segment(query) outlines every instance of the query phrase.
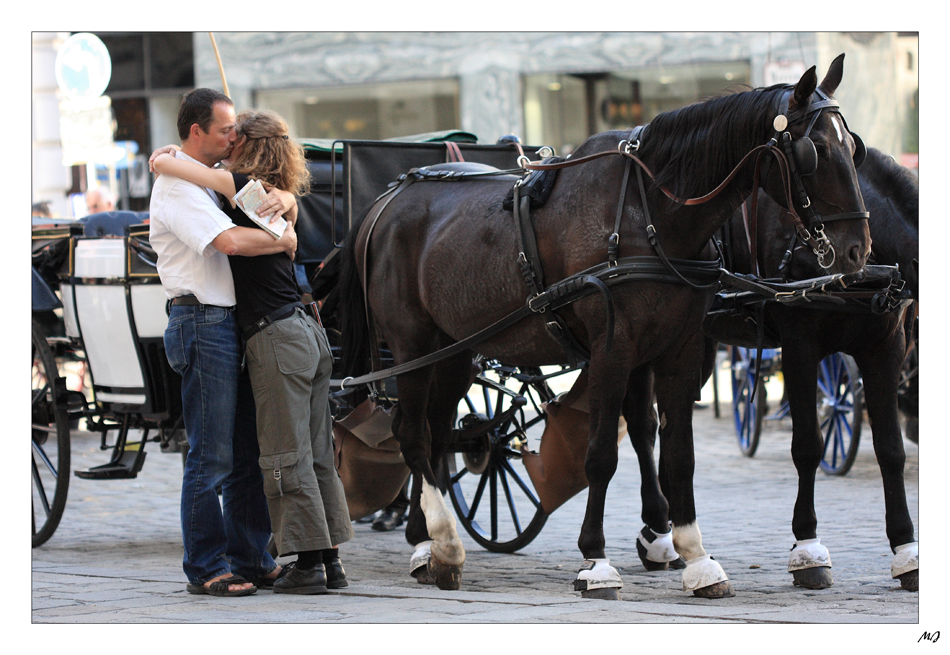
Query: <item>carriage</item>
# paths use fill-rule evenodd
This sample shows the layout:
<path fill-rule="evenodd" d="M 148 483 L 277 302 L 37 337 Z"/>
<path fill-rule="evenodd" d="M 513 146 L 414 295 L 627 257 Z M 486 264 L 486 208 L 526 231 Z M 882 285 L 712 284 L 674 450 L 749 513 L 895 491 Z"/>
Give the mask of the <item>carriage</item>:
<path fill-rule="evenodd" d="M 728 139 L 729 154 L 699 167 L 705 179 L 685 180 L 681 168 L 651 173 L 652 145 L 642 129 L 592 136 L 569 161 L 513 142 L 481 147 L 462 134 L 427 143 L 337 141 L 308 143 L 314 180 L 323 180 L 327 192 L 312 194 L 301 205 L 300 257 L 341 361 L 333 397 L 337 463 L 354 519 L 386 506 L 413 472 L 413 505 L 405 536 L 418 548 L 409 564 L 418 580 L 457 590 L 465 556 L 443 496 L 448 496 L 465 530 L 485 548 L 511 553 L 530 542 L 559 504 L 588 487 L 588 510 L 578 543 L 585 560 L 573 587 L 586 597 L 618 599 L 621 579 L 604 554 L 603 503 L 625 427 L 640 459 L 645 523 L 636 543 L 645 566 L 664 566 L 684 555 L 683 590 L 712 599 L 734 594 L 721 567 L 703 550 L 692 497 L 691 406 L 704 351 L 697 335 L 717 289 L 730 291 L 727 305 L 750 295 L 782 307 L 829 298 L 833 304 L 851 286 L 886 310 L 901 302 L 896 267 L 864 267 L 868 252 L 867 215 L 853 185 L 823 178 L 810 184 L 828 231 L 801 182 L 820 164 L 852 172 L 862 153 L 830 96 L 841 79 L 840 56 L 820 86 L 813 68 L 795 85 L 717 101 L 727 108 L 690 107 L 684 114 L 746 112 L 751 119 L 730 123 L 731 134 L 695 127 L 676 134 L 658 118 L 647 133 L 681 166 L 693 167 L 700 152 L 717 151 L 694 139 Z M 149 342 L 140 380 L 95 381 L 96 405 L 83 404 L 80 412 L 95 430 L 120 425 L 111 462 L 88 477 L 132 477 L 141 466 L 149 429 L 164 444 L 180 443 L 180 408 L 175 408 L 160 343 Z M 798 235 L 822 270 L 788 283 L 729 272 L 707 242 L 715 224 L 761 184 L 786 200 Z M 58 468 L 44 450 L 51 434 L 60 435 L 78 401 L 57 375 L 47 336 L 34 326 L 34 486 L 39 478 L 37 456 L 55 476 L 55 493 L 40 494 L 47 524 L 34 528 L 34 544 L 53 533 L 68 478 L 68 448 L 58 447 Z M 418 297 L 401 297 L 387 283 L 414 279 L 416 261 L 387 249 L 409 233 L 422 240 L 432 238 L 425 224 L 407 228 L 378 218 L 393 206 L 409 216 L 429 216 L 457 231 L 440 242 L 430 267 L 453 301 L 479 300 L 464 309 L 442 307 L 440 332 L 401 333 L 407 323 L 419 322 Z M 69 252 L 101 249 L 115 255 L 116 268 L 83 271 L 72 255 L 59 284 L 96 286 L 94 298 L 115 284 L 114 307 L 124 307 L 133 347 L 145 342 L 137 333 L 145 279 L 132 278 L 132 268 L 148 260 L 147 248 L 130 228 L 117 245 L 87 245 L 87 237 L 68 236 Z M 825 587 L 831 579 L 798 574 L 831 566 L 807 525 L 798 526 L 789 569 L 802 586 Z M 888 536 L 898 552 L 891 570 L 917 581 L 916 544 L 905 504 Z M 605 255 L 567 253 L 569 264 L 551 264 L 552 253 L 602 235 Z M 307 205 L 311 200 L 330 212 L 319 239 L 309 234 Z M 671 217 L 682 209 L 695 234 L 672 239 Z M 480 222 L 452 222 L 458 211 L 481 213 Z M 886 488 L 899 468 L 881 461 Z M 646 299 L 664 312 L 630 312 Z M 820 156 L 809 136 L 812 129 L 827 142 Z M 584 345 L 570 337 L 582 323 L 589 336 Z M 82 292 L 70 295 L 82 326 Z M 653 459 L 658 424 L 661 442 L 659 471 Z M 103 370 L 83 341 L 93 375 Z M 128 443 L 132 428 L 143 430 L 139 446 Z M 100 310 L 100 321 L 116 321 L 115 312 Z M 896 511 L 903 491 L 887 498 Z M 373 272 L 366 268 L 373 234 Z M 690 196 L 723 180 L 710 194 Z M 486 284 L 496 302 L 485 306 Z M 571 380 L 554 393 L 560 375 Z M 647 292 L 630 293 L 630 280 Z M 755 174 L 739 174 L 749 161 Z M 644 176 L 657 182 L 648 192 Z M 364 246 L 362 264 L 353 254 Z M 494 255 L 518 254 L 502 262 Z"/>

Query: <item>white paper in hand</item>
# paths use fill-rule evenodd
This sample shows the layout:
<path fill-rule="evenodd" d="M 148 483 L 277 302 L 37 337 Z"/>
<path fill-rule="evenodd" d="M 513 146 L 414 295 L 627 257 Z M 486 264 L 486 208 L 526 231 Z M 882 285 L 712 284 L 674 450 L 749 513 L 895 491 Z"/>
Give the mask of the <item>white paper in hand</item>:
<path fill-rule="evenodd" d="M 279 216 L 271 223 L 269 217 L 262 217 L 257 214 L 257 210 L 265 200 L 266 192 L 260 182 L 256 180 L 251 180 L 232 198 L 235 202 L 249 218 L 278 240 L 286 228 L 286 220 Z"/>

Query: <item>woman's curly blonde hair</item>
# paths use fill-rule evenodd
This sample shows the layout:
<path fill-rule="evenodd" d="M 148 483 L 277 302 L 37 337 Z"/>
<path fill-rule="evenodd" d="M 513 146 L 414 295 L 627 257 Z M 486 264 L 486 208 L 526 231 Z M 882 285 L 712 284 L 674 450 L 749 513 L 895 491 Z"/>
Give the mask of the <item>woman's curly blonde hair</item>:
<path fill-rule="evenodd" d="M 245 174 L 252 178 L 299 196 L 309 193 L 310 175 L 306 165 L 304 150 L 300 144 L 289 138 L 287 124 L 280 116 L 273 112 L 264 110 L 260 111 L 248 110 L 240 113 L 236 118 L 236 132 L 239 137 L 247 137 L 240 157 L 230 162 L 229 171 Z"/>

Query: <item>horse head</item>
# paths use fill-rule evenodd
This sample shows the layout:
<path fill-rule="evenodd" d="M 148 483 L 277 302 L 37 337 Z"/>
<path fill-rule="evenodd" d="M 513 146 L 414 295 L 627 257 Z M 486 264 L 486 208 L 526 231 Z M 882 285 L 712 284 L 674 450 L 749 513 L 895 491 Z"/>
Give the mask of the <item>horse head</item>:
<path fill-rule="evenodd" d="M 844 54 L 833 61 L 824 79 L 818 84 L 815 66 L 806 71 L 797 83 L 782 95 L 773 123 L 776 148 L 772 150 L 779 165 L 769 165 L 761 184 L 768 195 L 799 219 L 796 223 L 799 238 L 811 248 L 817 258 L 815 274 L 847 273 L 859 270 L 864 266 L 870 253 L 871 239 L 867 220 L 868 216 L 860 189 L 856 170 L 867 154 L 863 142 L 848 127 L 832 95 L 842 80 Z"/>

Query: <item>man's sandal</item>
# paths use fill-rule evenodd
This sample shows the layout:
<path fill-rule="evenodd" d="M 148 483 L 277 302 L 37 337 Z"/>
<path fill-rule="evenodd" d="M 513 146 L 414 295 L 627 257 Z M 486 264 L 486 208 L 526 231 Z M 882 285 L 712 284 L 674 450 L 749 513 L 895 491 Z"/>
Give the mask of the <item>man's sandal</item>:
<path fill-rule="evenodd" d="M 252 582 L 259 590 L 272 590 L 275 582 L 277 580 L 284 576 L 287 572 L 286 567 L 282 567 L 280 572 L 275 577 L 268 577 L 273 571 L 270 572 L 266 575 L 252 580 Z"/>
<path fill-rule="evenodd" d="M 216 580 L 208 585 L 190 583 L 185 586 L 188 593 L 199 595 L 208 595 L 220 597 L 230 597 L 245 596 L 253 594 L 257 591 L 257 586 L 252 586 L 246 589 L 232 590 L 228 589 L 230 585 L 237 585 L 249 583 L 241 576 L 232 574 L 232 575 Z"/>

